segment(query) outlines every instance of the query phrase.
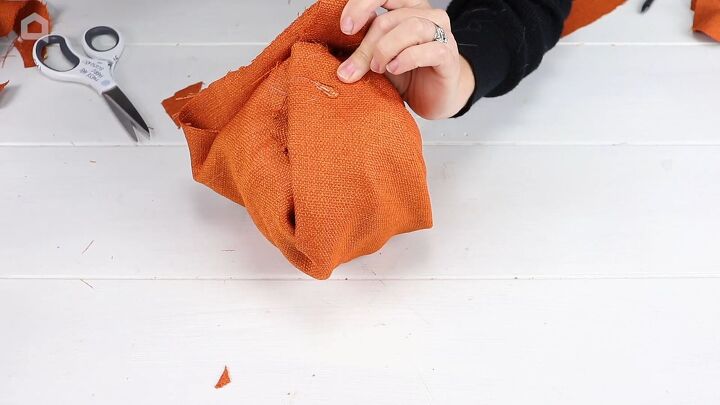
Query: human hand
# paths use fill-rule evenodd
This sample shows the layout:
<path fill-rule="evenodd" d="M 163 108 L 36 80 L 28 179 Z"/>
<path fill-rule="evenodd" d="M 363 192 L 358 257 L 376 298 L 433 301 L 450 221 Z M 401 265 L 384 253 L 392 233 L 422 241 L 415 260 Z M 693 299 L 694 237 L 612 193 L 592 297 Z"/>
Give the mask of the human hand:
<path fill-rule="evenodd" d="M 338 77 L 345 83 L 355 83 L 370 71 L 383 74 L 393 83 L 410 107 L 420 116 L 427 119 L 439 119 L 451 117 L 463 108 L 474 91 L 475 82 L 470 64 L 459 54 L 457 44 L 452 34 L 450 20 L 445 10 L 432 8 L 427 0 L 349 0 L 342 14 L 340 23 L 342 32 L 349 35 L 356 33 L 370 23 L 370 28 L 360 46 L 338 69 Z M 438 25 L 444 30 L 448 43 L 435 40 Z M 378 16 L 375 12 L 379 6 L 389 11 Z"/>

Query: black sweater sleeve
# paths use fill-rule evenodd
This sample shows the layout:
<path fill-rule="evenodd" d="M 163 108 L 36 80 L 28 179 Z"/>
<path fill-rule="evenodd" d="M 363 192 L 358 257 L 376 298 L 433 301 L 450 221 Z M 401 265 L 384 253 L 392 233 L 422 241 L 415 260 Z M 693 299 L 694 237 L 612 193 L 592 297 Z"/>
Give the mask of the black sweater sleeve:
<path fill-rule="evenodd" d="M 561 34 L 565 20 L 570 12 L 571 0 L 453 0 L 447 10 L 451 20 L 454 34 L 460 53 L 471 65 L 475 78 L 475 90 L 467 104 L 455 117 L 465 114 L 475 102 L 484 97 L 496 97 L 507 93 L 516 87 L 519 82 L 538 67 L 545 53 L 557 43 Z"/>

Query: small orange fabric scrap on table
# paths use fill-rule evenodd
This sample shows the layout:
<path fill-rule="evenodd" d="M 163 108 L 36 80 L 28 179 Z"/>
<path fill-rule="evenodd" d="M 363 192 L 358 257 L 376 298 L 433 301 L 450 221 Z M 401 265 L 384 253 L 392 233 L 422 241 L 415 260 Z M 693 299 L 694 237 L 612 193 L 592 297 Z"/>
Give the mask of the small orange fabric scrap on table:
<path fill-rule="evenodd" d="M 716 41 L 720 41 L 720 0 L 693 0 L 691 6 L 695 13 L 693 26 L 693 30 L 697 32 L 701 32 L 707 35 Z"/>
<path fill-rule="evenodd" d="M 23 60 L 24 66 L 27 68 L 35 66 L 32 54 L 35 40 L 23 40 L 22 36 L 23 30 L 30 34 L 39 34 L 36 29 L 38 25 L 49 32 L 51 26 L 51 22 L 48 10 L 45 3 L 37 0 L 0 0 L 0 37 L 4 37 L 14 33 L 18 36 L 13 45 L 19 52 Z M 1 57 L 3 66 L 7 56 L 12 48 L 10 48 Z M 0 92 L 4 90 L 8 82 L 0 84 Z"/>
<path fill-rule="evenodd" d="M 35 67 L 32 55 L 35 40 L 31 39 L 23 39 L 22 35 L 24 30 L 26 34 L 32 34 L 33 39 L 45 29 L 48 33 L 51 28 L 51 21 L 47 7 L 45 3 L 37 0 L 0 0 L 0 37 L 4 37 L 14 33 L 18 36 L 14 43 L 14 47 L 19 51 L 24 63 L 24 67 Z"/>
<path fill-rule="evenodd" d="M 224 370 L 215 386 L 216 389 L 219 389 L 225 386 L 231 382 L 230 376 L 229 373 L 227 366 L 225 366 Z"/>

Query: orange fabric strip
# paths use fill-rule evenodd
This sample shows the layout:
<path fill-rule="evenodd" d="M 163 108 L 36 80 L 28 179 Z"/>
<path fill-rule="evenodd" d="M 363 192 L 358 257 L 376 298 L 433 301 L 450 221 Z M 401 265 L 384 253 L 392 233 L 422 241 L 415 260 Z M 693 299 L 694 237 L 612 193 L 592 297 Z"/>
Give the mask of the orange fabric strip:
<path fill-rule="evenodd" d="M 51 26 L 51 22 L 48 10 L 46 5 L 40 1 L 36 0 L 17 1 L 15 0 L 0 0 L 0 37 L 7 36 L 14 32 L 18 37 L 14 44 L 20 53 L 25 67 L 35 67 L 32 52 L 35 40 L 25 40 L 21 37 L 23 29 L 23 21 L 31 23 L 27 28 L 30 33 L 38 33 L 36 30 L 41 23 L 47 23 L 47 29 L 50 30 Z"/>
<path fill-rule="evenodd" d="M 566 36 L 585 26 L 589 25 L 603 16 L 611 12 L 627 0 L 574 0 L 570 15 L 566 21 L 562 35 Z"/>
<path fill-rule="evenodd" d="M 704 33 L 716 41 L 720 41 L 720 0 L 693 0 L 691 7 L 695 12 L 693 27 L 694 31 Z"/>

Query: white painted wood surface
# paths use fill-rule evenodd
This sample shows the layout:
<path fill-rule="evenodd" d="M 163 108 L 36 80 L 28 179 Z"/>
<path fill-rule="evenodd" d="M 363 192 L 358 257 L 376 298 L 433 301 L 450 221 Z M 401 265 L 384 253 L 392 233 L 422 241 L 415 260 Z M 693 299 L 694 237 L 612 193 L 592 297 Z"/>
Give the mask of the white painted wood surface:
<path fill-rule="evenodd" d="M 719 356 L 720 280 L 590 280 L 542 281 L 332 281 L 324 283 L 288 281 L 127 281 L 21 280 L 0 282 L 0 296 L 15 305 L 0 307 L 6 329 L 0 336 L 0 347 L 11 347 L 0 364 L 1 389 L 0 400 L 3 404 L 54 403 L 93 404 L 161 403 L 202 404 L 306 404 L 311 405 L 360 404 L 592 404 L 716 404 L 720 399 L 720 360 Z M 212 387 L 226 364 L 234 381 L 220 391 Z"/>
<path fill-rule="evenodd" d="M 506 98 L 482 101 L 465 119 L 422 124 L 435 216 L 435 229 L 394 238 L 382 251 L 341 267 L 332 281 L 314 282 L 292 268 L 256 231 L 244 210 L 191 180 L 184 140 L 162 111 L 159 102 L 189 82 L 209 82 L 246 63 L 305 7 L 311 0 L 104 1 L 52 0 L 57 31 L 76 36 L 90 25 L 111 24 L 125 32 L 130 44 L 117 72 L 118 79 L 156 131 L 153 142 L 133 148 L 103 103 L 88 89 L 47 80 L 12 57 L 0 71 L 0 82 L 13 81 L 0 100 L 0 405 L 47 403 L 432 404 L 718 404 L 720 369 L 720 148 L 716 97 L 720 92 L 720 46 L 690 32 L 692 16 L 686 1 L 657 1 L 647 16 L 636 13 L 641 2 L 633 0 L 605 19 L 564 39 L 537 72 Z M 234 381 L 221 391 L 212 387 L 226 364 Z M 163 67 L 163 73 L 144 74 L 148 67 Z"/>
<path fill-rule="evenodd" d="M 719 144 L 717 132 L 709 129 L 720 127 L 720 116 L 716 112 L 720 88 L 720 45 L 659 47 L 565 46 L 552 50 L 539 72 L 531 76 L 515 91 L 502 98 L 482 100 L 476 109 L 461 119 L 438 122 L 419 121 L 427 144 L 668 144 Z M 18 67 L 13 72 L 10 100 L 1 104 L 0 115 L 4 127 L 0 135 L 0 145 L 129 145 L 131 141 L 106 107 L 91 89 L 48 80 L 33 70 L 23 70 Z M 129 48 L 118 66 L 117 79 L 155 130 L 152 143 L 156 145 L 184 145 L 184 138 L 164 112 L 159 102 L 184 86 L 199 81 L 211 82 L 229 71 L 250 62 L 263 46 L 244 46 L 194 47 L 139 46 Z M 143 81 L 134 72 L 145 71 L 147 66 L 177 66 L 177 69 L 159 70 Z M 43 117 L 28 124 L 25 118 L 30 107 L 44 112 Z M 78 100 L 67 104 L 65 99 Z"/>
<path fill-rule="evenodd" d="M 426 143 L 431 144 L 683 144 L 718 144 L 716 132 L 707 129 L 720 127 L 720 118 L 714 111 L 720 89 L 720 45 L 699 40 L 690 30 L 692 14 L 678 0 L 655 5 L 647 15 L 640 16 L 630 2 L 596 24 L 566 38 L 564 43 L 551 52 L 537 73 L 528 78 L 516 91 L 502 98 L 483 100 L 479 107 L 462 119 L 436 123 L 420 121 Z M 67 6 L 55 5 L 59 10 L 56 31 L 78 36 L 90 22 L 104 21 L 123 30 L 130 44 L 117 70 L 118 81 L 155 130 L 153 145 L 183 145 L 184 139 L 167 118 L 158 102 L 186 85 L 198 81 L 212 82 L 226 73 L 250 62 L 263 46 L 309 4 L 307 0 L 299 2 L 272 1 L 268 2 L 212 0 L 200 9 L 190 0 L 175 2 L 173 8 L 157 1 L 138 16 L 139 2 L 106 2 L 76 0 Z M 107 108 L 91 90 L 69 84 L 50 82 L 34 70 L 25 70 L 16 56 L 0 72 L 0 81 L 12 80 L 12 84 L 0 101 L 0 116 L 4 129 L 0 134 L 0 144 L 21 145 L 129 145 L 130 141 Z M 30 107 L 45 112 L 42 118 L 29 123 L 24 120 Z M 189 29 L 193 16 L 197 16 L 197 28 Z M 62 102 L 66 98 L 77 100 L 72 103 Z M 154 66 L 175 68 L 147 69 Z"/>
<path fill-rule="evenodd" d="M 192 0 L 174 0 L 171 7 L 164 2 L 149 4 L 142 0 L 127 0 L 120 2 L 85 0 L 50 1 L 57 17 L 57 30 L 74 30 L 81 26 L 98 21 L 105 21 L 120 27 L 132 27 L 129 40 L 134 43 L 189 44 L 262 43 L 269 42 L 305 9 L 312 4 L 313 0 L 242 0 L 229 2 L 224 0 L 204 0 L 200 6 Z M 638 14 L 642 1 L 630 0 L 602 22 L 577 32 L 562 41 L 569 43 L 579 42 L 605 44 L 654 43 L 695 44 L 699 42 L 709 42 L 706 38 L 693 34 L 690 28 L 693 16 L 687 1 L 675 0 L 655 4 L 645 17 Z M 445 7 L 449 0 L 430 0 L 437 7 Z"/>
<path fill-rule="evenodd" d="M 711 274 L 720 275 L 720 249 L 715 248 L 720 237 L 720 196 L 720 147 L 466 146 L 428 146 L 425 152 L 434 207 L 435 229 L 396 237 L 380 252 L 342 267 L 335 276 L 339 278 L 482 278 L 659 275 L 687 276 Z M 17 278 L 63 276 L 111 278 L 304 278 L 261 236 L 244 210 L 192 181 L 185 147 L 74 147 L 60 148 L 0 147 L 0 198 L 8 215 L 0 218 L 0 263 L 0 276 Z"/>

